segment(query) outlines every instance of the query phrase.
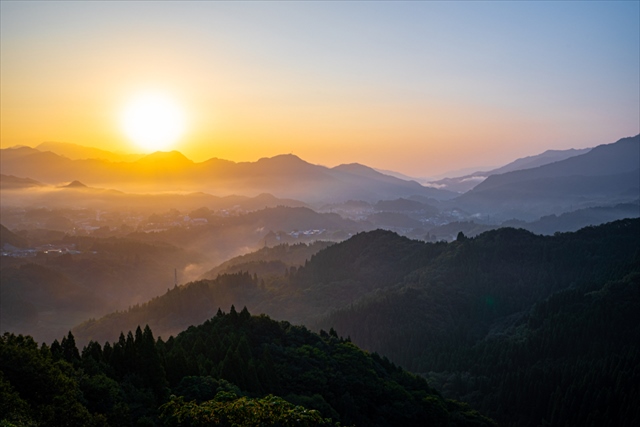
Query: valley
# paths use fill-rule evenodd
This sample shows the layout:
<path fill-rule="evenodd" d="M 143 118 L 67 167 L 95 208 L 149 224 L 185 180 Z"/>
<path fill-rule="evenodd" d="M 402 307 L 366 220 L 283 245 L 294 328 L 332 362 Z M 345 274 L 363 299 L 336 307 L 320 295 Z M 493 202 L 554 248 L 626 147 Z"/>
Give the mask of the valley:
<path fill-rule="evenodd" d="M 307 338 L 360 349 L 388 372 L 405 369 L 438 398 L 439 423 L 456 412 L 469 422 L 493 423 L 451 402 L 464 402 L 504 426 L 571 425 L 589 425 L 607 419 L 619 426 L 638 416 L 628 404 L 638 398 L 638 347 L 627 343 L 640 342 L 637 319 L 640 192 L 637 179 L 639 136 L 564 157 L 538 156 L 551 162 L 529 168 L 530 161 L 517 161 L 461 194 L 434 189 L 377 172 L 358 164 L 328 169 L 288 155 L 248 164 L 226 164 L 226 175 L 204 173 L 205 164 L 197 164 L 170 153 L 125 160 L 73 160 L 36 149 L 2 149 L 1 317 L 5 350 L 10 352 L 21 333 L 51 346 L 52 360 L 62 357 L 78 369 L 93 358 L 113 367 L 92 373 L 126 382 L 108 349 L 142 342 L 139 332 L 129 341 L 125 334 L 147 327 L 155 337 L 165 382 L 134 385 L 153 394 L 158 404 L 140 403 L 139 416 L 158 417 L 157 406 L 165 401 L 164 411 L 196 411 L 183 400 L 166 400 L 168 388 L 188 398 L 185 380 L 228 390 L 246 404 L 259 405 L 259 401 L 243 401 L 271 393 L 331 416 L 324 421 L 376 425 L 385 415 L 364 420 L 362 408 L 352 412 L 342 405 L 359 391 L 338 399 L 332 390 L 320 393 L 275 387 L 290 374 L 279 368 L 280 381 L 258 368 L 270 359 L 255 359 L 238 346 L 218 330 L 217 356 L 205 352 L 189 338 L 196 329 L 238 316 L 263 328 L 301 328 Z M 61 336 L 63 348 L 72 339 L 80 358 L 56 356 Z M 144 186 L 123 184 L 127 180 L 144 183 L 146 179 L 167 190 L 137 193 Z M 256 355 L 275 344 L 247 337 Z M 433 416 L 435 408 L 411 409 L 418 419 Z M 219 185 L 239 189 L 237 194 L 208 193 Z M 152 174 L 142 175 L 126 162 L 145 163 Z M 115 423 L 116 406 L 98 410 Z M 305 192 L 282 187 L 288 179 L 301 184 Z M 201 358 L 177 362 L 182 351 Z M 616 378 L 604 395 L 597 385 Z M 392 415 L 383 425 L 392 425 L 403 417 Z M 494 366 L 511 366 L 508 376 Z M 135 397 L 120 402 L 131 408 Z M 218 397 L 214 391 L 200 402 Z M 592 374 L 608 370 L 605 378 Z M 315 378 L 314 383 L 334 380 Z"/>
<path fill-rule="evenodd" d="M 0 427 L 635 427 L 640 425 L 640 1 L 6 1 L 2 0 L 0 14 Z"/>

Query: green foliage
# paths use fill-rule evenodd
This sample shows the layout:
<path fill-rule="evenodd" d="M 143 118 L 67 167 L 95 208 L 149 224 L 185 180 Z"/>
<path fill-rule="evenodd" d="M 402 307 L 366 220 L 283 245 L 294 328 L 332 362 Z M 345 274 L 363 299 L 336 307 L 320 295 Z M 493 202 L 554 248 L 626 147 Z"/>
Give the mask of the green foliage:
<path fill-rule="evenodd" d="M 441 408 L 446 408 L 445 402 L 424 380 L 405 371 L 377 355 L 365 353 L 348 340 L 339 338 L 336 331 L 320 336 L 303 327 L 294 326 L 287 322 L 276 322 L 263 315 L 250 317 L 244 308 L 240 314 L 233 307 L 227 315 L 221 312 L 198 327 L 192 327 L 165 343 L 167 360 L 175 360 L 177 354 L 183 360 L 180 369 L 189 375 L 173 386 L 173 392 L 190 400 L 201 402 L 215 392 L 225 391 L 224 384 L 211 373 L 218 373 L 219 377 L 235 384 L 248 398 L 269 395 L 284 396 L 291 403 L 320 411 L 323 417 L 331 417 L 334 421 L 349 425 L 386 426 L 400 425 L 404 426 L 423 425 L 425 421 L 432 420 L 435 425 L 446 425 L 450 420 L 450 409 L 439 413 L 433 409 L 434 401 L 440 402 Z M 492 425 L 491 421 L 472 414 L 470 410 L 457 408 L 459 412 L 484 425 Z M 172 378 L 178 378 L 173 365 L 167 364 L 167 375 Z M 211 345 L 200 346 L 205 340 Z M 194 348 L 203 348 L 197 353 Z"/>
<path fill-rule="evenodd" d="M 416 372 L 424 372 L 431 383 L 446 396 L 467 402 L 506 426 L 569 425 L 633 425 L 640 420 L 639 405 L 640 334 L 638 268 L 640 264 L 640 220 L 624 220 L 598 227 L 590 227 L 575 233 L 559 233 L 552 237 L 535 236 L 522 230 L 497 230 L 439 247 L 439 251 L 419 268 L 409 273 L 397 287 L 375 293 L 317 323 L 319 328 L 333 326 L 348 334 L 358 345 L 381 353 Z"/>
<path fill-rule="evenodd" d="M 368 232 L 318 252 L 307 264 L 264 286 L 257 277 L 246 272 L 221 276 L 170 290 L 165 296 L 128 311 L 125 326 L 151 314 L 163 330 L 176 328 L 176 313 L 187 324 L 196 324 L 204 312 L 210 318 L 199 326 L 191 326 L 173 338 L 155 340 L 150 327 L 123 327 L 119 340 L 102 346 L 92 341 L 79 353 L 73 334 L 40 349 L 30 337 L 5 335 L 0 348 L 3 396 L 12 405 L 2 413 L 6 424 L 20 419 L 37 424 L 55 425 L 78 419 L 78 425 L 203 425 L 197 423 L 279 423 L 286 426 L 286 413 L 316 414 L 322 422 L 362 426 L 495 425 L 477 409 L 509 426 L 566 425 L 635 425 L 639 420 L 640 306 L 640 220 L 626 220 L 544 238 L 522 230 L 502 229 L 447 244 L 415 242 L 386 231 Z M 319 335 L 288 322 L 275 322 L 265 315 L 251 316 L 246 307 L 236 311 L 238 301 L 282 307 L 282 312 L 315 319 L 333 310 L 333 314 L 318 322 Z M 407 372 L 389 360 L 428 376 L 445 397 L 438 394 L 423 377 Z M 218 308 L 223 302 L 232 307 L 227 315 Z M 285 412 L 265 412 L 268 408 L 276 406 Z M 350 337 L 341 339 L 336 329 Z M 356 344 L 373 351 L 364 352 Z"/>
<path fill-rule="evenodd" d="M 22 399 L 19 395 L 13 388 L 10 383 L 3 378 L 2 372 L 0 372 L 0 426 L 4 427 L 15 426 L 36 426 L 37 424 L 30 415 L 31 409 L 28 403 Z"/>
<path fill-rule="evenodd" d="M 183 398 L 172 396 L 171 400 L 161 407 L 162 412 L 161 417 L 167 427 L 196 427 L 213 426 L 246 427 L 276 426 L 287 427 L 311 427 L 338 426 L 329 419 L 323 418 L 319 412 L 294 405 L 281 398 L 271 395 L 260 398 L 239 397 L 231 393 L 221 392 L 213 399 L 199 404 L 192 402 L 185 402 Z"/>
<path fill-rule="evenodd" d="M 166 341 L 155 340 L 149 326 L 121 335 L 119 341 L 102 346 L 92 341 L 79 352 L 71 332 L 61 342 L 39 348 L 31 338 L 5 334 L 0 347 L 0 389 L 3 399 L 0 409 L 0 419 L 5 425 L 152 426 L 163 424 L 169 426 L 227 425 L 232 426 L 335 426 L 339 425 L 382 426 L 420 426 L 429 421 L 432 425 L 494 425 L 492 421 L 455 402 L 445 401 L 424 380 L 405 371 L 377 355 L 365 353 L 333 330 L 320 336 L 303 327 L 274 321 L 265 316 L 251 316 L 246 307 L 239 312 L 232 306 L 228 315 L 219 310 L 216 316 L 197 327 L 193 326 Z"/>
<path fill-rule="evenodd" d="M 287 269 L 292 267 L 296 268 L 300 266 L 313 255 L 319 251 L 332 245 L 332 242 L 321 241 L 317 241 L 309 244 L 300 243 L 294 244 L 282 244 L 272 247 L 266 247 L 254 252 L 233 258 L 221 264 L 215 268 L 205 273 L 202 278 L 214 279 L 221 274 L 229 274 L 243 272 L 256 273 L 261 277 L 275 274 L 284 275 Z"/>
<path fill-rule="evenodd" d="M 500 419 L 505 426 L 535 426 L 546 422 L 552 425 L 598 426 L 602 425 L 633 426 L 640 420 L 640 346 L 640 269 L 636 266 L 635 271 L 618 280 L 602 285 L 561 291 L 533 307 L 513 334 L 486 339 L 469 348 L 461 348 L 452 355 L 445 366 L 450 372 L 429 373 L 433 383 L 440 385 L 447 395 L 467 400 L 486 413 Z"/>
<path fill-rule="evenodd" d="M 5 333 L 0 339 L 0 371 L 2 375 L 2 401 L 0 417 L 5 423 L 17 425 L 76 426 L 92 426 L 100 420 L 91 415 L 83 403 L 83 397 L 73 367 L 64 361 L 55 361 L 47 354 L 39 350 L 37 344 L 29 337 Z"/>
<path fill-rule="evenodd" d="M 195 401 L 199 403 L 214 399 L 219 392 L 229 392 L 239 396 L 243 394 L 237 386 L 223 379 L 216 379 L 210 376 L 186 376 L 181 379 L 179 384 L 174 389 L 175 394 L 184 398 L 188 401 Z"/>

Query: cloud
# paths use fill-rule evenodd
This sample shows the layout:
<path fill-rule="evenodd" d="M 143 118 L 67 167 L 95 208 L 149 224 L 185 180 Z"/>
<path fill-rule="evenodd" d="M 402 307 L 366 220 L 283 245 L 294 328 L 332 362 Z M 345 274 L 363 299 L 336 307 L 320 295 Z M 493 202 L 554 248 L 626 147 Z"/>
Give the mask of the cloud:
<path fill-rule="evenodd" d="M 446 184 L 426 183 L 424 183 L 423 186 L 433 188 L 439 189 L 443 188 L 447 186 Z"/>
<path fill-rule="evenodd" d="M 487 180 L 487 176 L 471 176 L 473 177 L 466 178 L 461 180 L 460 182 L 480 182 L 485 180 L 486 178 Z"/>

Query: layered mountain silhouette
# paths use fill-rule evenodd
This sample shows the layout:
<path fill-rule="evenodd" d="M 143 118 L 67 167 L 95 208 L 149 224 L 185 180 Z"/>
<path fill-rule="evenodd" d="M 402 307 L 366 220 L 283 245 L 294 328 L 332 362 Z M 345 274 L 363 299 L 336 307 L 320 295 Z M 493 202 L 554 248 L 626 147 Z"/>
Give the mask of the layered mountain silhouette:
<path fill-rule="evenodd" d="M 243 305 L 278 318 L 309 325 L 318 322 L 325 327 L 324 317 L 336 310 L 354 310 L 356 304 L 371 298 L 375 301 L 398 292 L 404 293 L 403 286 L 422 283 L 421 288 L 435 292 L 425 305 L 437 312 L 448 309 L 451 300 L 459 297 L 456 281 L 464 279 L 469 287 L 487 287 L 482 290 L 517 304 L 499 315 L 510 315 L 522 309 L 521 302 L 526 300 L 526 305 L 568 285 L 573 280 L 588 280 L 589 274 L 578 251 L 585 237 L 591 246 L 579 250 L 603 258 L 598 265 L 621 265 L 633 258 L 638 242 L 631 235 L 640 227 L 640 219 L 630 220 L 598 226 L 598 238 L 608 232 L 617 239 L 615 248 L 601 246 L 589 228 L 560 238 L 537 236 L 522 229 L 504 228 L 483 233 L 472 242 L 428 243 L 408 239 L 389 231 L 377 230 L 358 234 L 343 242 L 324 248 L 310 257 L 309 261 L 281 281 L 274 282 L 265 288 L 255 283 L 244 283 L 243 274 L 256 272 L 256 264 L 275 260 L 270 254 L 283 248 L 265 250 L 229 262 L 203 275 L 215 281 L 194 282 L 179 288 L 180 298 L 167 294 L 128 312 L 114 313 L 98 321 L 91 321 L 73 330 L 80 339 L 111 339 L 119 332 L 139 323 L 147 323 L 165 336 L 177 329 L 202 321 L 214 313 L 218 306 Z M 545 284 L 546 289 L 531 287 L 524 294 L 511 283 L 520 276 L 518 271 L 536 272 L 553 267 L 559 271 L 554 282 Z M 460 265 L 473 264 L 481 284 L 474 282 L 472 271 L 460 271 Z M 238 272 L 227 267 L 243 264 L 247 267 L 233 279 L 227 274 Z M 360 326 L 341 324 L 341 328 L 354 336 Z M 493 281 L 504 283 L 502 290 L 491 289 Z M 438 322 L 455 322 L 455 318 L 444 316 Z M 536 275 L 521 279 L 528 283 L 539 279 Z M 575 252 L 562 252 L 568 241 Z M 572 261 L 571 269 L 561 263 L 560 258 Z M 368 330 L 370 334 L 376 335 L 376 330 Z M 438 300 L 442 305 L 432 306 Z M 216 280 L 214 274 L 222 274 Z"/>
<path fill-rule="evenodd" d="M 173 289 L 145 304 L 85 322 L 72 330 L 79 342 L 113 340 L 118 333 L 140 324 L 147 324 L 163 338 L 214 316 L 218 307 L 245 306 L 255 312 L 264 312 L 275 318 L 308 325 L 317 330 L 333 328 L 350 337 L 354 343 L 369 351 L 377 351 L 414 372 L 428 373 L 448 396 L 465 398 L 487 412 L 493 412 L 504 425 L 536 426 L 553 417 L 572 421 L 558 425 L 587 425 L 579 420 L 597 416 L 602 384 L 615 384 L 608 392 L 614 402 L 636 402 L 624 396 L 637 396 L 637 374 L 630 374 L 638 364 L 638 282 L 639 219 L 629 219 L 568 233 L 559 233 L 553 236 L 537 236 L 527 231 L 510 228 L 489 231 L 471 239 L 462 235 L 453 243 L 423 243 L 380 230 L 358 234 L 346 241 L 322 249 L 297 269 L 289 267 L 284 278 L 269 279 L 271 271 L 257 277 L 259 261 L 269 262 L 269 250 L 233 263 L 242 271 L 220 268 L 216 279 L 196 281 Z M 638 405 L 624 403 L 610 415 L 616 425 L 633 425 L 620 422 Z M 528 397 L 510 402 L 516 410 L 506 412 L 500 404 L 518 393 Z M 579 413 L 572 409 L 572 401 L 578 401 Z"/>
<path fill-rule="evenodd" d="M 35 147 L 38 151 L 50 151 L 68 158 L 76 160 L 79 159 L 100 159 L 112 161 L 134 161 L 145 156 L 142 154 L 124 154 L 116 153 L 92 147 L 88 147 L 71 143 L 47 141 L 40 144 Z"/>
<path fill-rule="evenodd" d="M 428 229 L 430 240 L 435 241 L 443 240 L 448 241 L 454 240 L 459 232 L 463 232 L 468 237 L 474 237 L 484 232 L 503 227 L 511 227 L 524 229 L 536 234 L 550 235 L 560 232 L 573 232 L 585 227 L 603 224 L 627 218 L 640 218 L 640 200 L 630 203 L 623 203 L 612 206 L 600 206 L 575 210 L 558 215 L 553 214 L 544 216 L 535 221 L 529 222 L 511 219 L 498 225 L 493 225 L 478 223 L 474 221 L 455 221 Z"/>
<path fill-rule="evenodd" d="M 161 190 L 202 191 L 220 196 L 235 194 L 255 195 L 269 192 L 277 197 L 297 199 L 312 203 L 339 201 L 355 199 L 374 201 L 384 199 L 419 195 L 436 199 L 447 199 L 453 197 L 455 193 L 424 187 L 415 181 L 407 181 L 380 173 L 366 166 L 355 164 L 331 168 L 311 164 L 294 155 L 281 155 L 252 162 L 237 163 L 215 158 L 199 163 L 193 162 L 177 151 L 154 153 L 132 162 L 114 162 L 98 159 L 72 160 L 49 151 L 45 152 L 27 147 L 2 149 L 2 171 L 54 184 L 78 180 L 90 186 L 114 187 L 119 189 L 132 188 L 139 190 Z"/>
<path fill-rule="evenodd" d="M 518 170 L 533 168 L 563 160 L 589 152 L 590 148 L 584 149 L 549 150 L 537 155 L 520 158 L 504 166 L 488 171 L 479 171 L 459 177 L 445 178 L 435 181 L 428 182 L 427 185 L 431 185 L 437 188 L 463 193 L 470 190 L 485 180 L 488 176 L 506 173 Z"/>
<path fill-rule="evenodd" d="M 86 185 L 76 179 L 68 184 L 61 187 L 62 188 L 88 188 Z"/>
<path fill-rule="evenodd" d="M 35 180 L 29 178 L 25 178 L 17 177 L 12 175 L 8 175 L 0 174 L 0 188 L 5 189 L 20 189 L 38 187 L 45 187 L 45 185 Z"/>
<path fill-rule="evenodd" d="M 530 220 L 552 213 L 556 214 L 588 207 L 609 205 L 634 201 L 640 197 L 640 135 L 621 139 L 615 143 L 600 145 L 584 154 L 534 168 L 519 170 L 491 176 L 468 192 L 453 200 L 455 205 L 469 212 L 480 212 L 502 219 L 516 218 Z"/>
<path fill-rule="evenodd" d="M 7 205 L 35 205 L 46 206 L 50 208 L 64 208 L 72 206 L 77 208 L 106 209 L 134 209 L 138 211 L 148 213 L 165 211 L 171 207 L 179 207 L 184 210 L 194 210 L 202 207 L 217 211 L 223 210 L 250 211 L 279 206 L 296 207 L 306 207 L 306 203 L 295 199 L 279 198 L 267 193 L 263 193 L 252 197 L 239 195 L 217 196 L 201 192 L 185 193 L 129 193 L 112 189 L 92 187 L 78 180 L 56 187 L 48 186 L 32 179 L 1 175 L 0 179 L 1 189 L 6 190 L 3 194 L 3 203 Z M 20 191 L 35 188 L 41 191 Z"/>
<path fill-rule="evenodd" d="M 468 192 L 454 199 L 456 193 L 424 186 L 414 181 L 408 181 L 384 174 L 366 166 L 354 163 L 330 168 L 309 163 L 292 154 L 263 158 L 255 162 L 235 162 L 214 158 L 201 162 L 193 162 L 177 151 L 154 153 L 131 162 L 90 159 L 72 160 L 52 152 L 26 147 L 2 149 L 1 164 L 3 173 L 31 180 L 19 182 L 2 176 L 3 188 L 37 185 L 34 181 L 58 185 L 77 180 L 91 187 L 107 187 L 136 192 L 201 192 L 218 196 L 270 194 L 279 199 L 292 199 L 319 206 L 326 203 L 340 203 L 350 200 L 373 202 L 402 198 L 449 201 L 440 207 L 452 209 L 458 208 L 470 215 L 483 215 L 498 223 L 512 218 L 531 221 L 543 216 L 597 206 L 608 206 L 636 201 L 640 196 L 640 171 L 639 136 L 620 139 L 617 143 L 600 145 L 586 152 L 579 150 L 551 151 L 516 161 L 490 172 L 490 176 Z M 474 183 L 484 178 L 476 174 L 457 180 Z"/>

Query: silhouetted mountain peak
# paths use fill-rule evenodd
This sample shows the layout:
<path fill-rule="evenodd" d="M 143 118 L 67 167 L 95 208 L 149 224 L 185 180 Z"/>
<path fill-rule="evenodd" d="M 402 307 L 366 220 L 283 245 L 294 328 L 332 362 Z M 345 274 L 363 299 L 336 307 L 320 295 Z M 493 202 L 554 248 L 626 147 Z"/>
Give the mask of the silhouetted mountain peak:
<path fill-rule="evenodd" d="M 365 177 L 376 178 L 391 178 L 401 180 L 401 178 L 394 177 L 380 172 L 368 166 L 357 163 L 352 163 L 348 164 L 341 164 L 331 169 L 333 170 L 348 173 Z"/>
<path fill-rule="evenodd" d="M 342 164 L 335 167 L 332 169 L 339 170 L 350 172 L 360 172 L 373 170 L 373 169 L 361 164 L 357 163 L 351 163 L 347 164 Z"/>
<path fill-rule="evenodd" d="M 307 162 L 303 160 L 298 156 L 294 154 L 290 153 L 286 154 L 282 154 L 276 155 L 272 157 L 266 157 L 259 159 L 262 160 L 277 160 L 296 161 L 306 163 L 308 163 Z"/>
<path fill-rule="evenodd" d="M 293 154 L 284 154 L 271 157 L 267 157 L 261 158 L 256 162 L 259 165 L 268 165 L 291 166 L 310 166 L 311 164 L 305 161 L 299 157 Z"/>
<path fill-rule="evenodd" d="M 62 188 L 89 188 L 85 184 L 77 180 L 74 180 L 68 184 L 61 187 Z"/>
<path fill-rule="evenodd" d="M 148 155 L 135 162 L 141 164 L 164 163 L 170 163 L 175 165 L 184 164 L 193 164 L 193 161 L 188 158 L 178 151 L 173 150 L 168 152 L 158 151 Z"/>

